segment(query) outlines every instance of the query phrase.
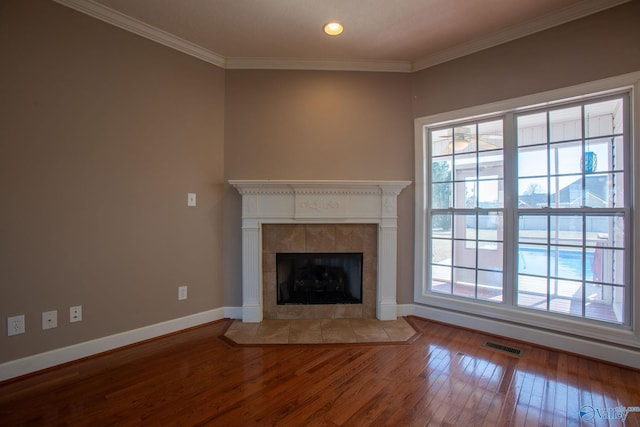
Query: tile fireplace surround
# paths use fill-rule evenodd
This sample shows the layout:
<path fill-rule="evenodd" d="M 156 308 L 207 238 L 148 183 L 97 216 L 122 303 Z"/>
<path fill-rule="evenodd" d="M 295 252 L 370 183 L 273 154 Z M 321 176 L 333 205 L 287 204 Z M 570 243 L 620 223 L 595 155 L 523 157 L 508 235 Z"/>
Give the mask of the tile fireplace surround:
<path fill-rule="evenodd" d="M 381 320 L 395 320 L 397 316 L 396 285 L 397 247 L 397 196 L 411 181 L 290 181 L 257 180 L 230 180 L 230 184 L 236 188 L 242 196 L 242 297 L 242 322 L 260 322 L 264 319 L 263 294 L 262 224 L 377 224 L 377 262 L 376 317 Z"/>
<path fill-rule="evenodd" d="M 376 317 L 377 259 L 377 224 L 262 224 L 262 257 L 263 319 L 300 319 L 367 318 L 371 319 Z M 277 304 L 276 253 L 362 253 L 362 302 L 358 304 Z"/>

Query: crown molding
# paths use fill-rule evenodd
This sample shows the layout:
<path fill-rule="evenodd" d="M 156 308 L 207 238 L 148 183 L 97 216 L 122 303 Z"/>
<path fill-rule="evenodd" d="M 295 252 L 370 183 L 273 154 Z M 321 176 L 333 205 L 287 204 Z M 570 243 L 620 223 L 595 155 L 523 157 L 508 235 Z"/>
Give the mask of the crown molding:
<path fill-rule="evenodd" d="M 407 73 L 412 72 L 411 61 L 353 60 L 329 59 L 304 59 L 282 58 L 259 58 L 231 57 L 226 59 L 226 69 L 249 69 L 300 70 L 343 71 L 360 71 L 383 72 L 403 72 Z"/>
<path fill-rule="evenodd" d="M 222 68 L 231 69 L 313 70 L 326 71 L 359 71 L 382 72 L 399 72 L 408 73 L 421 70 L 520 38 L 626 3 L 632 0 L 587 0 L 552 13 L 502 30 L 486 36 L 434 53 L 413 61 L 371 60 L 314 59 L 226 57 L 214 52 L 91 0 L 53 0 L 58 3 L 128 31 Z"/>
<path fill-rule="evenodd" d="M 610 8 L 626 3 L 632 0 L 587 0 L 535 19 L 530 20 L 523 23 L 508 27 L 485 37 L 481 37 L 435 53 L 413 61 L 412 71 L 418 71 L 499 45 L 520 38 L 591 15 Z"/>
<path fill-rule="evenodd" d="M 131 17 L 91 0 L 53 0 L 58 3 L 138 35 L 220 67 L 224 68 L 226 61 L 223 56 L 162 30 Z"/>

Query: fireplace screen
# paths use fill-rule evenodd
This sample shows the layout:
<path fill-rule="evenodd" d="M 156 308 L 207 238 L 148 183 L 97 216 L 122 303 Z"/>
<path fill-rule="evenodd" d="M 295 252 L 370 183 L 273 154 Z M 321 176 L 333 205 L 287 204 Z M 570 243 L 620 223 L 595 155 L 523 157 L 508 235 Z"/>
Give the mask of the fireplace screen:
<path fill-rule="evenodd" d="M 277 301 L 278 305 L 293 304 L 357 304 L 362 303 L 362 275 L 363 253 L 276 253 L 277 282 Z"/>

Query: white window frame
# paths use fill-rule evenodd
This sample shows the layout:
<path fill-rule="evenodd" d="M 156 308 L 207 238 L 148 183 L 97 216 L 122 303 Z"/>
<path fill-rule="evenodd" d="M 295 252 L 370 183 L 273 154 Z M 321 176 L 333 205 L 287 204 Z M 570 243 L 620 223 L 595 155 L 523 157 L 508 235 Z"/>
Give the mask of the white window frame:
<path fill-rule="evenodd" d="M 534 312 L 507 305 L 460 298 L 453 298 L 428 292 L 428 248 L 430 237 L 428 228 L 426 211 L 428 199 L 428 166 L 426 162 L 428 131 L 429 127 L 439 127 L 449 123 L 467 120 L 477 120 L 503 114 L 513 113 L 534 107 L 551 106 L 569 101 L 578 101 L 598 95 L 605 95 L 626 90 L 630 92 L 630 156 L 629 169 L 624 172 L 630 174 L 631 187 L 625 190 L 632 193 L 631 219 L 633 236 L 631 246 L 632 256 L 637 260 L 640 253 L 640 214 L 635 211 L 640 199 L 640 185 L 636 184 L 640 176 L 640 136 L 637 128 L 640 124 L 640 71 L 602 80 L 468 108 L 452 111 L 415 119 L 415 232 L 414 297 L 415 303 L 446 312 L 448 316 L 473 316 L 509 324 L 570 334 L 616 344 L 640 348 L 640 262 L 635 262 L 630 265 L 633 280 L 628 289 L 629 325 L 609 325 L 602 322 L 592 322 L 581 319 L 573 319 L 568 316 L 557 316 L 547 312 Z M 509 270 L 515 268 L 515 262 L 507 256 L 514 251 L 507 250 L 505 262 L 505 281 L 510 281 L 513 276 Z M 504 291 L 507 299 L 514 290 L 514 283 L 506 283 Z M 513 121 L 507 120 L 505 124 L 505 134 L 509 133 Z M 513 229 L 510 224 L 505 224 L 505 243 L 506 233 Z"/>

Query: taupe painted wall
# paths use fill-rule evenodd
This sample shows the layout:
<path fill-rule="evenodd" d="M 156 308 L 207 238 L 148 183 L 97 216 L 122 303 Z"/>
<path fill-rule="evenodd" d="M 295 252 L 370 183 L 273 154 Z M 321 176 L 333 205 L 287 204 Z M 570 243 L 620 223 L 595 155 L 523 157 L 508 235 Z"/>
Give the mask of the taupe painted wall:
<path fill-rule="evenodd" d="M 421 71 L 413 74 L 414 118 L 440 113 L 565 87 L 640 70 L 640 1 L 635 0 L 620 6 L 554 28 Z"/>
<path fill-rule="evenodd" d="M 0 8 L 0 226 L 0 362 L 220 307 L 223 303 L 222 226 L 224 107 L 224 70 L 99 21 L 48 0 L 3 0 Z M 25 313 L 27 334 L 6 337 L 6 317 Z M 58 328 L 41 331 L 41 311 L 58 310 Z M 83 305 L 84 321 L 70 324 L 68 310 L 71 305 Z M 177 301 L 177 286 L 189 284 L 189 299 Z M 197 192 L 198 207 L 186 208 L 186 192 Z"/>
<path fill-rule="evenodd" d="M 27 334 L 12 337 L 0 332 L 0 362 L 215 308 L 241 305 L 240 197 L 226 179 L 377 179 L 414 180 L 413 118 L 509 98 L 640 70 L 640 2 L 636 0 L 608 11 L 413 74 L 299 71 L 223 70 L 46 0 L 5 0 L 0 3 L 0 219 L 0 321 L 17 314 L 27 315 Z M 398 302 L 413 302 L 413 186 L 404 190 L 399 199 Z M 58 309 L 59 327 L 45 332 L 39 328 L 41 311 Z M 68 306 L 83 304 L 84 322 L 68 324 Z M 189 300 L 177 302 L 177 285 L 189 283 Z M 198 207 L 186 208 L 186 192 L 198 192 Z"/>
<path fill-rule="evenodd" d="M 227 179 L 275 179 L 310 180 L 314 179 L 397 180 L 413 180 L 414 158 L 410 86 L 412 77 L 408 74 L 381 73 L 294 71 L 226 70 L 225 175 Z M 235 188 L 227 187 L 225 202 L 225 305 L 241 306 L 241 199 Z M 399 228 L 398 266 L 399 302 L 412 302 L 413 260 L 413 187 L 407 187 L 398 198 Z"/>

